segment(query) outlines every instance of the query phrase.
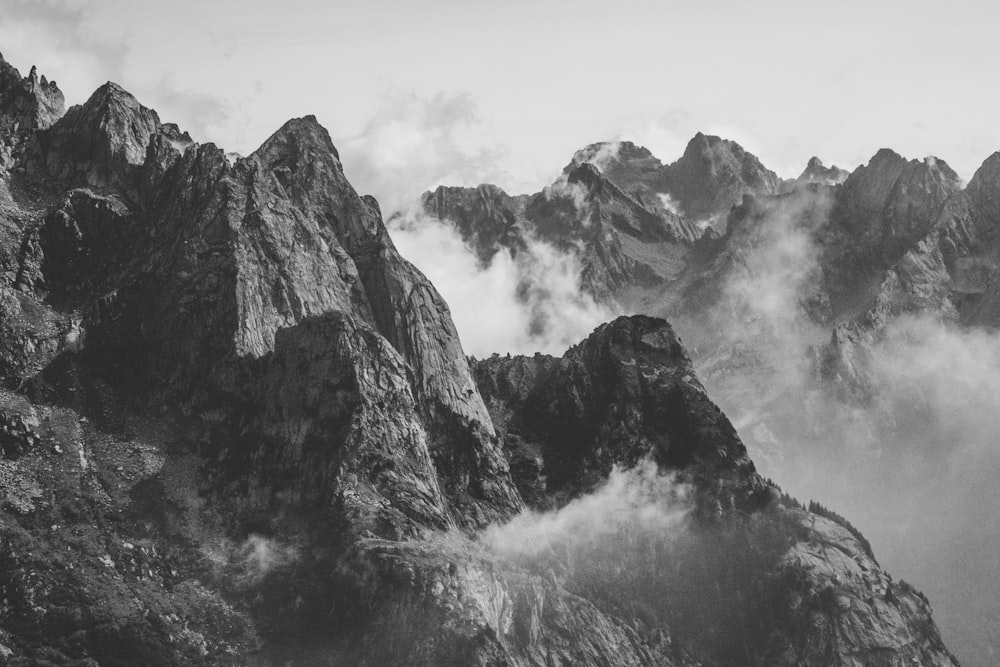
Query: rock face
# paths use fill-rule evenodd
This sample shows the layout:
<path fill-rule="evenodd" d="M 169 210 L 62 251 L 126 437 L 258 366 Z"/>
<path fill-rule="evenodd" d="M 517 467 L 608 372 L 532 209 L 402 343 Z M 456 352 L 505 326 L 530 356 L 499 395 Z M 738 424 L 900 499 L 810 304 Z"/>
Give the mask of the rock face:
<path fill-rule="evenodd" d="M 847 522 L 803 510 L 757 474 L 732 426 L 705 394 L 678 339 L 664 320 L 636 316 L 608 323 L 564 356 L 485 360 L 470 369 L 444 301 L 419 271 L 397 254 L 375 201 L 353 191 L 326 130 L 310 116 L 289 121 L 251 155 L 233 163 L 213 144 L 197 144 L 112 83 L 57 120 L 31 106 L 29 129 L 12 147 L 1 181 L 23 195 L 2 205 L 0 457 L 0 652 L 8 664 L 324 664 L 523 665 L 868 664 L 953 665 L 920 594 L 887 578 Z M 688 249 L 694 239 L 681 217 L 625 191 L 588 164 L 580 164 L 551 192 L 520 200 L 492 188 L 437 192 L 424 203 L 457 218 L 489 220 L 484 229 L 468 225 L 482 249 L 527 243 L 536 232 L 554 243 L 589 238 L 591 286 L 665 280 L 674 269 L 648 260 L 648 248 Z M 597 536 L 570 549 L 555 530 L 547 550 L 514 549 L 519 526 L 570 511 L 626 479 L 624 512 L 641 520 L 591 523 Z M 51 84 L 25 82 L 5 63 L 2 109 L 29 109 L 9 95 L 54 95 Z M 589 228 L 570 212 L 590 211 Z"/>
<path fill-rule="evenodd" d="M 765 168 L 757 158 L 732 141 L 698 133 L 688 144 L 682 157 L 664 168 L 663 177 L 666 189 L 680 205 L 687 216 L 697 220 L 726 215 L 731 207 L 742 199 L 744 194 L 772 194 L 777 191 L 780 183 L 777 175 Z"/>

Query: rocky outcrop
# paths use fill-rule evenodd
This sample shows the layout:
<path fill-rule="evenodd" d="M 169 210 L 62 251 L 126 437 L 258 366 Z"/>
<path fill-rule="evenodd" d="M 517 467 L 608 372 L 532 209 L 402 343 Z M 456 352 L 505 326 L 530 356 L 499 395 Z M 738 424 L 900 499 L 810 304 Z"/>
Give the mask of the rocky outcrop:
<path fill-rule="evenodd" d="M 48 128 L 64 114 L 64 98 L 55 81 L 48 81 L 43 74 L 40 78 L 34 66 L 27 76 L 22 78 L 19 72 L 0 55 L 0 129 L 9 145 L 19 134 Z"/>

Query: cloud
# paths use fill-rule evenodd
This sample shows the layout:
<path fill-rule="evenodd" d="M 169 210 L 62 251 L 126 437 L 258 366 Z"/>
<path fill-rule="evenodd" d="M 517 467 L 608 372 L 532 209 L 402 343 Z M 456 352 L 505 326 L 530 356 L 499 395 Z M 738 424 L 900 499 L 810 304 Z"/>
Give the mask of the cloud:
<path fill-rule="evenodd" d="M 249 121 L 247 109 L 251 107 L 252 100 L 245 100 L 241 103 L 227 100 L 221 97 L 196 91 L 177 85 L 172 78 L 164 75 L 155 86 L 141 88 L 131 91 L 140 98 L 140 102 L 147 100 L 155 100 L 155 107 L 163 122 L 177 122 L 182 131 L 188 131 L 197 142 L 209 141 L 214 137 L 229 134 L 235 126 L 244 125 Z"/>
<path fill-rule="evenodd" d="M 688 498 L 690 491 L 685 485 L 678 483 L 674 476 L 661 474 L 653 461 L 645 460 L 633 469 L 614 468 L 606 481 L 592 492 L 573 500 L 561 508 L 548 512 L 525 511 L 506 524 L 488 528 L 480 537 L 481 542 L 497 554 L 507 558 L 535 561 L 568 552 L 578 559 L 619 542 L 624 533 L 639 533 L 667 540 L 680 532 L 690 509 Z"/>
<path fill-rule="evenodd" d="M 449 305 L 464 347 L 468 353 L 481 357 L 495 353 L 561 353 L 590 333 L 596 326 L 612 317 L 610 310 L 597 304 L 580 290 L 580 263 L 574 254 L 561 252 L 545 242 L 528 239 L 528 248 L 514 258 L 505 252 L 498 253 L 487 267 L 482 266 L 451 224 L 413 211 L 391 221 L 390 232 L 400 252 L 424 272 L 442 294 Z"/>
<path fill-rule="evenodd" d="M 571 200 L 580 217 L 581 224 L 585 227 L 589 225 L 591 210 L 587 200 L 588 192 L 585 186 L 578 182 L 570 183 L 566 174 L 562 174 L 554 182 L 544 187 L 542 192 L 546 199 L 550 200 L 563 198 Z"/>
<path fill-rule="evenodd" d="M 663 208 L 674 215 L 679 216 L 683 215 L 679 205 L 668 193 L 658 193 L 657 195 Z"/>
<path fill-rule="evenodd" d="M 670 112 L 659 117 L 635 122 L 631 128 L 622 133 L 621 139 L 627 139 L 638 145 L 646 147 L 652 154 L 665 163 L 670 163 L 681 157 L 688 142 L 698 129 L 691 129 L 693 121 L 686 112 L 680 109 L 675 109 Z"/>
<path fill-rule="evenodd" d="M 256 577 L 264 576 L 276 568 L 289 565 L 298 559 L 298 550 L 291 546 L 283 544 L 273 539 L 257 534 L 251 534 L 244 542 L 235 549 L 234 561 L 242 566 L 249 575 Z"/>
<path fill-rule="evenodd" d="M 115 39 L 96 29 L 93 6 L 89 3 L 72 2 L 68 0 L 1 0 L 0 6 L 0 42 L 3 46 L 3 56 L 25 75 L 32 65 L 37 65 L 39 73 L 57 81 L 66 96 L 68 104 L 83 102 L 100 83 L 108 80 L 121 80 L 129 50 L 125 38 Z"/>
<path fill-rule="evenodd" d="M 360 192 L 375 195 L 386 214 L 398 210 L 413 201 L 423 192 L 440 184 L 473 186 L 486 182 L 498 182 L 503 176 L 497 162 L 506 153 L 502 148 L 486 145 L 482 137 L 483 130 L 473 98 L 467 93 L 438 94 L 430 98 L 397 94 L 386 99 L 381 110 L 368 123 L 361 134 L 337 142 L 347 176 Z"/>

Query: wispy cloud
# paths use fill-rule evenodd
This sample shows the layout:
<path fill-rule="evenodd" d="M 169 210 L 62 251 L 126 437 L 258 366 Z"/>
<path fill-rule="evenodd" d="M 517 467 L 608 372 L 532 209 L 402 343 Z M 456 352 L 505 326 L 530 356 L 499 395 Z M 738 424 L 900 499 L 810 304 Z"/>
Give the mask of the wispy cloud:
<path fill-rule="evenodd" d="M 598 325 L 612 317 L 611 311 L 580 291 L 581 267 L 575 254 L 563 252 L 541 241 L 528 239 L 528 247 L 514 258 L 505 252 L 498 253 L 488 267 L 482 266 L 451 224 L 415 211 L 411 211 L 391 222 L 390 232 L 401 253 L 420 268 L 441 292 L 449 306 L 466 351 L 480 357 L 495 353 L 560 353 L 586 336 Z"/>
<path fill-rule="evenodd" d="M 392 212 L 415 200 L 421 193 L 440 184 L 473 186 L 486 182 L 496 182 L 502 176 L 498 164 L 505 152 L 501 147 L 486 145 L 482 140 L 480 122 L 475 100 L 467 93 L 439 93 L 428 99 L 414 94 L 395 94 L 385 99 L 382 109 L 366 126 L 360 134 L 340 141 L 338 145 L 347 176 L 361 193 L 374 194 L 386 212 Z"/>

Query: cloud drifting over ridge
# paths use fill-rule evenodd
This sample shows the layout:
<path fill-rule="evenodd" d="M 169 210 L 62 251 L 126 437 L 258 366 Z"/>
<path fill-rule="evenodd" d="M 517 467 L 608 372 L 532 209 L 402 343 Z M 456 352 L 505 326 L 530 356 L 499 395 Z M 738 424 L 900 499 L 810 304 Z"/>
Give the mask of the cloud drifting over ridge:
<path fill-rule="evenodd" d="M 559 354 L 588 335 L 601 323 L 614 317 L 611 310 L 596 303 L 580 290 L 580 266 L 575 254 L 561 252 L 540 240 L 529 240 L 529 247 L 514 258 L 505 252 L 499 252 L 488 266 L 481 266 L 473 252 L 449 223 L 412 210 L 390 221 L 389 229 L 394 242 L 403 256 L 420 268 L 445 298 L 467 353 L 482 357 L 495 353 L 531 354 L 535 352 Z"/>
<path fill-rule="evenodd" d="M 690 509 L 688 501 L 689 489 L 670 475 L 661 474 L 652 460 L 645 460 L 633 469 L 613 468 L 606 481 L 592 492 L 575 499 L 559 509 L 547 512 L 525 511 L 506 524 L 490 526 L 479 539 L 495 553 L 508 558 L 534 560 L 556 554 L 577 554 L 611 546 L 618 542 L 622 531 L 636 532 L 665 539 L 680 532 Z"/>

